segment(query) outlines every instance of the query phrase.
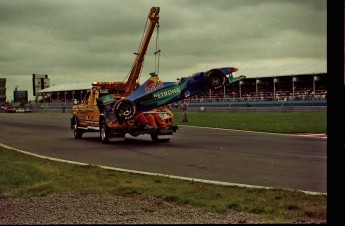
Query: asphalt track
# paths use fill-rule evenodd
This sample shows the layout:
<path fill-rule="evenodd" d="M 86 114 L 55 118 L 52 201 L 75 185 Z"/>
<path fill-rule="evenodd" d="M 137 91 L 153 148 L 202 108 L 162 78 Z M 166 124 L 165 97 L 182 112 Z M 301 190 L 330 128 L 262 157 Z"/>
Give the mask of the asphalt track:
<path fill-rule="evenodd" d="M 133 137 L 127 134 L 125 142 L 106 144 L 101 144 L 98 133 L 85 133 L 82 140 L 74 139 L 70 126 L 70 113 L 0 113 L 0 143 L 17 149 L 54 158 L 118 168 L 207 180 L 290 189 L 324 193 L 327 193 L 327 140 L 320 137 L 298 136 L 217 129 L 190 127 L 179 125 L 179 129 L 169 143 L 153 143 L 148 135 Z"/>

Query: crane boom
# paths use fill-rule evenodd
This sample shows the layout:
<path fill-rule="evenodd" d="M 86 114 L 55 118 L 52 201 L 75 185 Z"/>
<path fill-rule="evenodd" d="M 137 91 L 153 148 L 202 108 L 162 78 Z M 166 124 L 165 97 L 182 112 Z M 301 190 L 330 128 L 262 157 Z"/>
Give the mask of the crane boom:
<path fill-rule="evenodd" d="M 139 48 L 139 50 L 136 57 L 126 84 L 126 94 L 130 94 L 135 90 L 136 86 L 144 60 L 145 55 L 151 38 L 156 25 L 157 25 L 159 18 L 159 14 L 160 8 L 158 7 L 152 7 L 148 15 L 148 18 L 150 21 L 144 37 Z"/>

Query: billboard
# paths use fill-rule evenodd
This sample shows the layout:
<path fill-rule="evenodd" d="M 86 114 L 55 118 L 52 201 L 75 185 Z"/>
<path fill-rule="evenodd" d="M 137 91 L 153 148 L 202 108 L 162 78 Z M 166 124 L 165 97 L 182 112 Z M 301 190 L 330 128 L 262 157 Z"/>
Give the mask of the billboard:
<path fill-rule="evenodd" d="M 28 101 L 28 91 L 24 90 L 26 91 L 19 91 L 17 90 L 13 92 L 14 94 L 14 102 L 16 102 L 27 103 Z"/>

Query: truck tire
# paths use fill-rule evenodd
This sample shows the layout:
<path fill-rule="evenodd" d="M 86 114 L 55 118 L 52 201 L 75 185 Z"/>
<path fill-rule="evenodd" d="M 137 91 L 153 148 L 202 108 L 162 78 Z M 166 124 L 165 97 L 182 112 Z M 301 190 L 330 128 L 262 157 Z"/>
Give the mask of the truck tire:
<path fill-rule="evenodd" d="M 212 69 L 214 70 L 210 70 L 205 76 L 205 82 L 207 87 L 213 90 L 218 90 L 224 87 L 226 83 L 227 79 L 225 75 L 221 70 L 217 69 Z"/>
<path fill-rule="evenodd" d="M 169 142 L 170 140 L 170 138 L 159 138 L 159 135 L 155 134 L 150 134 L 151 136 L 152 141 L 156 143 L 162 143 Z"/>
<path fill-rule="evenodd" d="M 108 129 L 104 120 L 103 120 L 101 121 L 100 122 L 100 134 L 101 142 L 105 144 L 109 143 L 109 129 Z"/>
<path fill-rule="evenodd" d="M 135 116 L 136 112 L 136 106 L 134 102 L 130 100 L 126 99 L 121 99 L 115 103 L 114 110 L 115 115 L 119 121 L 126 121 L 130 120 Z"/>
<path fill-rule="evenodd" d="M 78 130 L 79 123 L 78 125 L 78 120 L 75 116 L 73 122 L 73 132 L 75 139 L 81 139 L 82 137 L 83 132 L 79 129 Z"/>

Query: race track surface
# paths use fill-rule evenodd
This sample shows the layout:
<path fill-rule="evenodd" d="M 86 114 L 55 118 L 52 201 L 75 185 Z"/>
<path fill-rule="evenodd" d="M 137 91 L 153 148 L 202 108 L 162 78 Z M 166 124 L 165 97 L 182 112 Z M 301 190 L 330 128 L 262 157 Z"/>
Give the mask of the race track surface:
<path fill-rule="evenodd" d="M 45 156 L 67 160 L 133 170 L 209 180 L 252 185 L 292 189 L 307 191 L 327 193 L 327 140 L 320 137 L 296 136 L 228 130 L 191 127 L 180 125 L 178 130 L 169 143 L 153 143 L 148 135 L 133 137 L 127 134 L 125 142 L 106 144 L 101 144 L 98 133 L 85 133 L 82 139 L 78 140 L 74 139 L 70 124 L 70 113 L 0 113 L 0 143 L 22 150 Z"/>

